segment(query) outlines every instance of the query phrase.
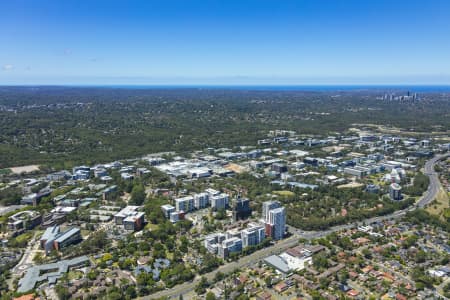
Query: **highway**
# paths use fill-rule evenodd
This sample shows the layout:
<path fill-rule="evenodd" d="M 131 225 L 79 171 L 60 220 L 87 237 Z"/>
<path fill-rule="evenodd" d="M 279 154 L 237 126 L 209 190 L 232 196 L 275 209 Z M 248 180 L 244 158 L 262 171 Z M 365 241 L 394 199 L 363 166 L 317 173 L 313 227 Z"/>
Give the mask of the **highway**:
<path fill-rule="evenodd" d="M 450 155 L 450 153 L 446 153 L 446 154 L 436 156 L 431 159 L 432 160 L 427 161 L 424 167 L 424 173 L 430 178 L 430 182 L 428 190 L 418 202 L 416 205 L 421 208 L 422 208 L 428 204 L 434 199 L 437 194 L 439 190 L 441 185 L 437 174 L 434 170 L 434 166 L 436 162 Z"/>
<path fill-rule="evenodd" d="M 428 176 L 430 180 L 429 186 L 427 190 L 417 202 L 411 207 L 401 210 L 400 210 L 388 215 L 375 217 L 363 220 L 356 223 L 336 226 L 324 231 L 303 231 L 291 226 L 287 226 L 290 232 L 304 239 L 313 239 L 322 237 L 334 232 L 355 227 L 363 224 L 371 224 L 386 220 L 397 219 L 405 215 L 409 211 L 424 207 L 433 201 L 439 191 L 441 185 L 437 174 L 434 170 L 434 166 L 436 162 L 446 157 L 450 156 L 450 152 L 442 155 L 438 155 L 427 161 L 424 167 L 424 174 Z"/>
<path fill-rule="evenodd" d="M 235 262 L 228 263 L 211 272 L 203 275 L 209 280 L 212 280 L 217 272 L 230 273 L 236 269 L 255 264 L 264 258 L 272 254 L 278 254 L 291 247 L 295 246 L 300 238 L 309 240 L 323 237 L 331 233 L 355 227 L 364 224 L 370 224 L 386 220 L 395 219 L 402 217 L 409 211 L 419 208 L 422 208 L 431 202 L 436 196 L 440 187 L 440 183 L 437 175 L 434 169 L 434 165 L 441 159 L 450 155 L 449 153 L 442 155 L 438 155 L 426 162 L 424 169 L 426 174 L 430 179 L 429 188 L 413 207 L 403 210 L 395 212 L 389 215 L 370 218 L 359 222 L 355 224 L 347 224 L 333 227 L 324 231 L 304 231 L 288 226 L 288 229 L 292 236 L 275 244 L 274 246 L 260 250 L 242 258 Z M 201 277 L 197 276 L 192 282 L 187 282 L 145 297 L 139 299 L 155 299 L 165 297 L 170 298 L 174 298 L 187 293 L 193 290 Z"/>

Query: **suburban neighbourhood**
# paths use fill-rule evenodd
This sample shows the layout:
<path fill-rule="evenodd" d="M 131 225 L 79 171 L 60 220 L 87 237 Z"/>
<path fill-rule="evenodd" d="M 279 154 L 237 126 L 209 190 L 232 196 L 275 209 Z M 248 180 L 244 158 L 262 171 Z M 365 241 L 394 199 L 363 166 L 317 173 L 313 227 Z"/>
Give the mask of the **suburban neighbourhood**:
<path fill-rule="evenodd" d="M 353 299 L 443 299 L 450 295 L 450 280 L 448 232 L 449 156 L 450 143 L 440 142 L 439 137 L 424 139 L 382 134 L 361 128 L 349 135 L 307 136 L 284 130 L 271 130 L 254 145 L 217 149 L 211 148 L 182 155 L 174 152 L 150 154 L 143 157 L 90 166 L 77 166 L 70 170 L 43 171 L 38 168 L 25 171 L 3 170 L 1 189 L 7 203 L 19 200 L 17 204 L 1 206 L 1 232 L 2 290 L 13 288 L 16 296 L 27 295 L 31 299 L 39 297 L 53 299 L 87 299 L 91 296 L 108 295 L 108 299 L 133 298 L 157 299 L 161 298 L 208 299 Z"/>

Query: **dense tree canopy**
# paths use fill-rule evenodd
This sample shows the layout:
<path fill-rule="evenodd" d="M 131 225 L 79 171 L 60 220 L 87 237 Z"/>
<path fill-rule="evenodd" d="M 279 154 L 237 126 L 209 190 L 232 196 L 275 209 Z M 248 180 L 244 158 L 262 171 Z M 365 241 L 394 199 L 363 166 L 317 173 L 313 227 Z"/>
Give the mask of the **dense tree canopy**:
<path fill-rule="evenodd" d="M 7 87 L 0 89 L 0 168 L 31 163 L 49 164 L 58 168 L 69 168 L 75 164 L 89 164 L 136 156 L 153 152 L 172 150 L 182 152 L 209 147 L 232 146 L 254 143 L 270 130 L 277 128 L 289 129 L 304 133 L 323 134 L 346 130 L 355 123 L 392 125 L 418 131 L 450 128 L 449 119 L 445 112 L 449 111 L 450 101 L 442 101 L 442 94 L 427 94 L 422 101 L 411 103 L 385 102 L 375 98 L 384 91 L 320 92 L 220 90 L 177 89 L 167 90 L 44 87 L 35 88 L 19 87 Z"/>

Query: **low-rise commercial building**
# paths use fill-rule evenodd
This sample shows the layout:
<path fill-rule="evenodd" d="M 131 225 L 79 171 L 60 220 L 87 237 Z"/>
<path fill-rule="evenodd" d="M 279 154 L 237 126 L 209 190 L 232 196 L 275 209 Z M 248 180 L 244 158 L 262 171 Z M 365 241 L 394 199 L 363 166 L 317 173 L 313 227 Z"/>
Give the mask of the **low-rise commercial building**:
<path fill-rule="evenodd" d="M 140 206 L 127 206 L 114 215 L 114 220 L 116 225 L 123 225 L 123 221 L 129 216 L 135 213 L 139 207 Z"/>
<path fill-rule="evenodd" d="M 90 259 L 86 256 L 82 256 L 71 259 L 59 261 L 55 263 L 52 263 L 43 265 L 33 266 L 28 269 L 27 270 L 24 277 L 19 280 L 18 284 L 18 288 L 17 292 L 22 293 L 29 291 L 35 288 L 36 284 L 40 282 L 48 281 L 48 284 L 53 285 L 57 282 L 58 279 L 64 275 L 69 269 L 74 268 L 85 266 L 90 264 Z"/>
<path fill-rule="evenodd" d="M 22 229 L 26 230 L 30 230 L 42 223 L 42 217 L 38 212 L 34 211 L 23 211 L 17 213 L 13 215 L 8 218 L 8 223 L 7 225 L 9 230 L 13 231 L 22 230 Z"/>
<path fill-rule="evenodd" d="M 124 225 L 125 230 L 131 230 L 135 231 L 140 230 L 143 228 L 144 222 L 144 214 L 143 212 L 139 212 L 137 211 L 139 207 L 140 206 L 126 206 L 126 207 L 114 215 L 114 220 L 116 225 Z"/>
<path fill-rule="evenodd" d="M 142 229 L 144 225 L 144 212 L 133 212 L 133 213 L 126 217 L 123 221 L 124 228 L 127 230 L 134 231 L 138 231 Z"/>
<path fill-rule="evenodd" d="M 40 240 L 41 247 L 45 250 L 46 254 L 50 253 L 53 250 L 60 250 L 68 246 L 77 242 L 81 241 L 81 232 L 79 228 L 74 227 L 62 232 L 60 230 L 60 226 L 53 226 L 46 229 L 42 236 Z"/>

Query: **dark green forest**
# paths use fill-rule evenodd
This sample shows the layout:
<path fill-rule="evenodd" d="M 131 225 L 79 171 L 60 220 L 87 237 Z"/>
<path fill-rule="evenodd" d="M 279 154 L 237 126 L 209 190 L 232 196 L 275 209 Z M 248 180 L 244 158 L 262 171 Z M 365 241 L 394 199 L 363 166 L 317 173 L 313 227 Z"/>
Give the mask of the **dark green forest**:
<path fill-rule="evenodd" d="M 409 130 L 428 132 L 450 128 L 450 102 L 442 94 L 427 94 L 414 103 L 389 102 L 376 99 L 380 91 L 311 92 L 289 91 L 256 91 L 221 89 L 198 89 L 192 88 L 162 89 L 88 88 L 62 87 L 1 87 L 0 92 L 0 168 L 33 163 L 48 165 L 58 168 L 68 168 L 75 164 L 101 162 L 133 157 L 154 152 L 167 151 L 186 152 L 207 147 L 233 146 L 245 144 L 254 144 L 257 139 L 264 138 L 268 130 L 279 129 L 295 130 L 299 133 L 312 134 L 331 134 L 337 132 L 344 132 L 355 123 L 391 125 Z"/>

